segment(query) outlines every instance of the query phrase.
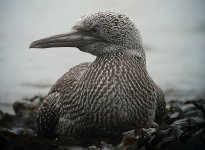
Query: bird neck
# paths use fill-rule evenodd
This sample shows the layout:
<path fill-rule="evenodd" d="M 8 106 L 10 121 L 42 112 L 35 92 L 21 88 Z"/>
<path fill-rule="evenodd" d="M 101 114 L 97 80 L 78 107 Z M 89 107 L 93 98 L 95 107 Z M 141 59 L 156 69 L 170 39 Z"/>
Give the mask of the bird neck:
<path fill-rule="evenodd" d="M 125 55 L 123 56 L 129 55 L 131 57 L 140 57 L 144 62 L 146 65 L 146 57 L 145 52 L 142 45 L 137 44 L 137 45 L 132 46 L 128 47 L 130 46 L 114 45 L 108 45 L 107 43 L 106 47 L 105 47 L 97 52 L 96 56 L 98 57 L 105 56 L 112 56 Z"/>
<path fill-rule="evenodd" d="M 94 64 L 98 64 L 99 66 L 99 64 L 103 66 L 105 66 L 109 65 L 111 67 L 119 66 L 121 65 L 123 67 L 136 66 L 134 65 L 140 66 L 145 69 L 146 69 L 146 65 L 144 57 L 143 57 L 140 55 L 135 55 L 131 52 L 130 51 L 126 52 L 128 51 L 122 51 L 124 52 L 119 52 L 105 53 L 99 56 L 97 56 L 96 60 L 92 63 Z"/>
<path fill-rule="evenodd" d="M 146 66 L 146 58 L 145 53 L 143 49 L 126 49 L 128 50 L 111 51 L 106 53 L 102 53 L 102 54 L 97 56 L 96 60 L 100 60 L 113 59 L 120 59 L 118 58 L 122 59 L 127 58 L 125 59 L 136 61 L 136 60 L 141 62 L 145 65 L 143 66 Z"/>

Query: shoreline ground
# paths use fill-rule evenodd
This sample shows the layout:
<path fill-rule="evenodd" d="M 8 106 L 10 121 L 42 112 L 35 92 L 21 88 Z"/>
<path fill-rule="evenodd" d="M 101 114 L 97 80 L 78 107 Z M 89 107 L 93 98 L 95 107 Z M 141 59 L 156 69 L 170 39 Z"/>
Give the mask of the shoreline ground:
<path fill-rule="evenodd" d="M 1 109 L 0 114 L 0 149 L 46 149 L 58 149 L 62 150 L 66 149 L 77 150 L 83 150 L 89 147 L 90 149 L 94 150 L 98 148 L 102 150 L 123 150 L 130 149 L 128 150 L 143 149 L 170 149 L 168 150 L 177 149 L 195 149 L 193 148 L 201 149 L 205 148 L 205 99 L 196 99 L 184 101 L 176 100 L 172 100 L 167 103 L 167 114 L 163 121 L 163 123 L 158 126 L 154 126 L 150 128 L 133 129 L 133 130 L 123 133 L 121 137 L 97 138 L 89 137 L 85 139 L 68 138 L 46 139 L 37 137 L 35 131 L 35 118 L 36 112 L 40 104 L 43 100 L 44 96 L 37 95 L 31 98 L 25 98 L 19 101 L 17 101 L 13 104 L 14 114 L 5 113 Z"/>

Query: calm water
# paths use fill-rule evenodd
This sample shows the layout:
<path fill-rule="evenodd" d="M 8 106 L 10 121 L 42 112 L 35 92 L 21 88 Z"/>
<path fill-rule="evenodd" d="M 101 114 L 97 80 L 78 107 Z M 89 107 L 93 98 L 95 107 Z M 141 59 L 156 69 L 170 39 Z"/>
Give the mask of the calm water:
<path fill-rule="evenodd" d="M 7 109 L 7 105 L 23 97 L 31 97 L 35 94 L 46 94 L 51 86 L 59 77 L 73 66 L 85 61 L 92 61 L 96 58 L 89 54 L 84 53 L 74 48 L 57 48 L 41 50 L 28 48 L 31 42 L 37 39 L 51 35 L 69 31 L 79 17 L 93 11 L 108 9 L 117 9 L 127 14 L 134 21 L 141 32 L 147 55 L 147 67 L 149 72 L 156 82 L 162 87 L 165 92 L 167 99 L 178 99 L 205 98 L 205 28 L 205 1 L 201 0 L 173 0 L 137 1 L 135 0 L 127 2 L 123 0 L 116 0 L 112 1 L 108 0 L 99 1 L 93 0 L 86 1 L 76 0 L 72 2 L 65 0 L 58 1 L 56 0 L 38 0 L 34 1 L 20 0 L 15 1 L 7 0 L 0 0 L 0 66 L 1 70 L 0 75 L 0 109 Z"/>

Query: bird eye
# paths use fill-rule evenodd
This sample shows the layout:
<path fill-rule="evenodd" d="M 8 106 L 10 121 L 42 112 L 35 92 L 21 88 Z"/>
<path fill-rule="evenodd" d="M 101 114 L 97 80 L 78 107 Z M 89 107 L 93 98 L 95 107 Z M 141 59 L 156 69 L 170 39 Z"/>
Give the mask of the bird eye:
<path fill-rule="evenodd" d="M 96 34 L 98 31 L 98 27 L 93 27 L 91 30 L 91 32 Z"/>

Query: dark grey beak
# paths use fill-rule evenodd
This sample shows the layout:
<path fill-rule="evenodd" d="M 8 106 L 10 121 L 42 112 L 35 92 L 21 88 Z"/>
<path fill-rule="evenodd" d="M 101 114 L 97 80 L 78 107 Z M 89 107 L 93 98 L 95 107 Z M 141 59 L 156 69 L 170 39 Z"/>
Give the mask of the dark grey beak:
<path fill-rule="evenodd" d="M 56 35 L 49 37 L 38 40 L 35 41 L 31 43 L 30 48 L 43 48 L 60 47 L 79 47 L 77 48 L 88 45 L 100 39 L 90 35 L 89 34 L 89 33 L 82 31 L 78 31 L 76 30 L 69 33 L 62 34 Z"/>

